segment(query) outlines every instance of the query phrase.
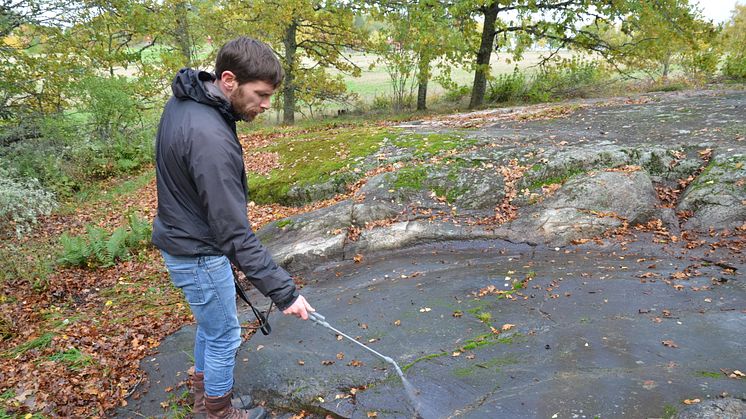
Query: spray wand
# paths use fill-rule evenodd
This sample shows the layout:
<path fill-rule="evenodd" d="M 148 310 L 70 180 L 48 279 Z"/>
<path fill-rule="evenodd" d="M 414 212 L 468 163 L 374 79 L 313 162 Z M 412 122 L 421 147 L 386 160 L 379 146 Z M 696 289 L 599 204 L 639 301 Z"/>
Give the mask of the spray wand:
<path fill-rule="evenodd" d="M 358 341 L 330 325 L 322 315 L 316 312 L 311 312 L 309 315 L 309 319 L 318 325 L 322 326 L 333 331 L 339 335 L 351 341 L 372 353 L 378 357 L 394 366 L 398 375 L 404 380 L 404 376 L 402 371 L 398 365 L 393 359 L 378 352 L 366 345 Z"/>

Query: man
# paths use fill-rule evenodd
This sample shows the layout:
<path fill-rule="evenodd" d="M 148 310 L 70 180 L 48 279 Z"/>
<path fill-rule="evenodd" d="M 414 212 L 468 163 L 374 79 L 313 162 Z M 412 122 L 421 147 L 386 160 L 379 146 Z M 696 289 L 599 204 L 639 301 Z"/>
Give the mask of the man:
<path fill-rule="evenodd" d="M 258 290 L 273 301 L 283 313 L 305 319 L 313 309 L 297 291 L 289 274 L 277 265 L 252 232 L 246 215 L 248 190 L 241 146 L 236 135 L 236 120 L 250 121 L 270 107 L 270 98 L 284 77 L 280 63 L 267 45 L 246 37 L 240 37 L 223 45 L 216 57 L 215 75 L 190 69 L 181 69 L 172 83 L 173 96 L 167 103 L 161 118 L 156 141 L 156 166 L 158 201 L 158 213 L 153 226 L 153 242 L 161 251 L 173 283 L 183 291 L 197 323 L 194 351 L 195 365 L 194 385 L 195 401 L 193 412 L 199 414 L 207 413 L 208 418 L 263 418 L 267 413 L 261 408 L 246 410 L 234 408 L 231 404 L 235 355 L 241 341 L 231 262 L 240 269 Z"/>

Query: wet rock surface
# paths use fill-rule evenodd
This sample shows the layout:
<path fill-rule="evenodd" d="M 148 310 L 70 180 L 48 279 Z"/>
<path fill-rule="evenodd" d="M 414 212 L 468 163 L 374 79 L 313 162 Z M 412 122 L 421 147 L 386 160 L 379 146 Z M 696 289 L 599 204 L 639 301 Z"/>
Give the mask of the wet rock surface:
<path fill-rule="evenodd" d="M 743 418 L 746 411 L 746 401 L 729 397 L 717 400 L 713 400 L 687 408 L 683 411 L 675 416 L 675 419 L 738 419 Z"/>
<path fill-rule="evenodd" d="M 733 371 L 744 369 L 746 313 L 746 289 L 742 276 L 746 261 L 739 249 L 745 237 L 707 237 L 708 244 L 691 250 L 673 243 L 656 244 L 647 232 L 623 244 L 613 241 L 554 249 L 490 240 L 427 245 L 365 257 L 361 263 L 349 261 L 325 264 L 305 275 L 303 293 L 333 326 L 395 360 L 418 392 L 417 401 L 438 417 L 559 417 L 661 417 L 685 411 L 684 399 L 700 399 L 702 404 L 718 402 L 724 393 L 735 399 L 746 399 L 746 381 L 727 376 Z M 276 313 L 269 318 L 274 331 L 268 336 L 257 334 L 242 346 L 237 356 L 236 387 L 271 407 L 278 414 L 304 411 L 314 417 L 375 417 L 412 418 L 416 414 L 393 367 L 324 328 Z M 165 371 L 186 371 L 189 339 L 167 340 L 147 366 L 166 379 Z"/>
<path fill-rule="evenodd" d="M 415 172 L 397 171 L 374 176 L 353 198 L 330 208 L 273 223 L 258 233 L 277 258 L 302 279 L 304 294 L 329 323 L 399 363 L 414 388 L 422 417 L 510 418 L 677 417 L 743 417 L 746 381 L 732 373 L 744 370 L 746 315 L 744 201 L 743 143 L 746 133 L 746 91 L 658 95 L 609 104 L 596 100 L 557 120 L 501 121 L 465 132 L 479 145 L 454 153 L 452 162 L 423 161 Z M 417 414 L 392 366 L 319 326 L 273 313 L 271 336 L 255 335 L 239 349 L 236 386 L 283 417 L 302 411 L 313 418 L 413 418 Z M 140 399 L 130 402 L 129 412 L 168 416 L 153 400 L 168 397 L 160 388 L 177 383 L 186 373 L 191 343 L 187 338 L 164 341 L 157 356 L 144 362 L 151 386 Z M 516 212 L 514 221 L 495 222 L 495 208 L 508 200 Z M 433 121 L 417 125 L 417 130 L 451 130 L 455 127 Z M 479 188 L 491 181 L 498 187 L 493 196 Z"/>

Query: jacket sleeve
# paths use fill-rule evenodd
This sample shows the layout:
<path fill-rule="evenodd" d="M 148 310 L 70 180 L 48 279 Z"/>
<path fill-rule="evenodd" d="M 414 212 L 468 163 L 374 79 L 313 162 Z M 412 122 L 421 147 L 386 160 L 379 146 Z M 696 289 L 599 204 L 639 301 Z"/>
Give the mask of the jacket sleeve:
<path fill-rule="evenodd" d="M 196 129 L 204 132 L 193 139 L 188 157 L 191 174 L 210 227 L 220 249 L 234 265 L 239 268 L 262 294 L 271 298 L 281 311 L 287 308 L 296 300 L 298 293 L 290 275 L 273 261 L 272 256 L 257 238 L 252 230 L 247 217 L 247 199 L 242 177 L 245 176 L 240 146 L 232 136 L 228 138 L 213 131 L 206 133 L 202 130 Z"/>

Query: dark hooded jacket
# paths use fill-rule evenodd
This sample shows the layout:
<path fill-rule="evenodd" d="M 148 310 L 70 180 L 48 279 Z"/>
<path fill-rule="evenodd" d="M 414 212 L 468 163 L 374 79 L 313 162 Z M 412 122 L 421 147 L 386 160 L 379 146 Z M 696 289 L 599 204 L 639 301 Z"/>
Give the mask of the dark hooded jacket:
<path fill-rule="evenodd" d="M 268 251 L 254 235 L 247 218 L 247 198 L 248 190 L 242 150 L 236 134 L 236 122 L 239 118 L 221 92 L 211 82 L 215 80 L 212 74 L 189 69 L 181 69 L 172 83 L 173 96 L 167 103 L 161 118 L 156 141 L 156 171 L 158 198 L 158 212 L 154 222 L 152 239 L 155 246 L 174 256 L 226 255 L 265 296 L 269 296 L 281 310 L 290 306 L 299 294 L 289 274 L 276 265 Z"/>

